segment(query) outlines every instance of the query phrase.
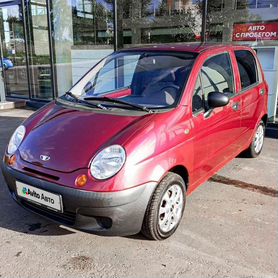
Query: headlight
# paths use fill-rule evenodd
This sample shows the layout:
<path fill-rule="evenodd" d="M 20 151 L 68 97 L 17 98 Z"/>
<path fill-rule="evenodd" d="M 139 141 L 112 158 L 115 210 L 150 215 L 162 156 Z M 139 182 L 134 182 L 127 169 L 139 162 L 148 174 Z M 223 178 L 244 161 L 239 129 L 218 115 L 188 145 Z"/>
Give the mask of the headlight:
<path fill-rule="evenodd" d="M 12 155 L 13 154 L 14 154 L 20 145 L 25 135 L 26 130 L 24 126 L 22 125 L 20 125 L 14 132 L 9 142 L 7 150 L 8 154 Z"/>
<path fill-rule="evenodd" d="M 91 173 L 94 178 L 99 179 L 106 179 L 111 177 L 120 171 L 125 162 L 126 156 L 124 148 L 119 145 L 113 145 L 104 149 L 95 156 L 91 163 L 90 168 Z"/>

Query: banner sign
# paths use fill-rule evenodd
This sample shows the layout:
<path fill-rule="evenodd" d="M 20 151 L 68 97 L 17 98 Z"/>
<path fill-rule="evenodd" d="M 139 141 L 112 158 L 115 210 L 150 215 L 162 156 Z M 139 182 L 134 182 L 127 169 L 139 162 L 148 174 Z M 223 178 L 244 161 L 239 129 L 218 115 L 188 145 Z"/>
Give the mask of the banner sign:
<path fill-rule="evenodd" d="M 234 24 L 233 29 L 233 41 L 247 41 L 268 40 L 278 40 L 278 22 L 274 22 L 276 23 L 261 23 L 239 24 Z"/>

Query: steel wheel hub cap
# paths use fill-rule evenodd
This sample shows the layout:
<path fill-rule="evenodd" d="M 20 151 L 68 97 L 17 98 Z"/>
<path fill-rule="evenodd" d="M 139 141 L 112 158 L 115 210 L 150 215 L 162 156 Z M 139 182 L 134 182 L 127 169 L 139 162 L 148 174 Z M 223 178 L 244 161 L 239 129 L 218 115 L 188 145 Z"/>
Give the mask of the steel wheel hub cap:
<path fill-rule="evenodd" d="M 259 153 L 261 150 L 263 145 L 264 137 L 264 129 L 262 125 L 259 125 L 259 127 L 257 129 L 254 140 L 254 149 L 256 153 Z"/>
<path fill-rule="evenodd" d="M 167 232 L 171 231 L 179 222 L 181 218 L 184 202 L 183 192 L 180 186 L 178 185 L 172 185 L 164 194 L 161 201 L 159 211 L 159 226 L 162 231 L 166 233 Z"/>

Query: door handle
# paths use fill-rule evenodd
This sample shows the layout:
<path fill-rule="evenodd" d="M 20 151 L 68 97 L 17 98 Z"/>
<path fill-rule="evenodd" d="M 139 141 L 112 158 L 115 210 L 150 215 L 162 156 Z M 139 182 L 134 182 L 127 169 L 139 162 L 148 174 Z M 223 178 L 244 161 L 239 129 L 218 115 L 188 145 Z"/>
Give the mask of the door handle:
<path fill-rule="evenodd" d="M 232 108 L 234 111 L 238 111 L 240 106 L 238 102 L 236 104 L 235 102 L 232 106 Z"/>

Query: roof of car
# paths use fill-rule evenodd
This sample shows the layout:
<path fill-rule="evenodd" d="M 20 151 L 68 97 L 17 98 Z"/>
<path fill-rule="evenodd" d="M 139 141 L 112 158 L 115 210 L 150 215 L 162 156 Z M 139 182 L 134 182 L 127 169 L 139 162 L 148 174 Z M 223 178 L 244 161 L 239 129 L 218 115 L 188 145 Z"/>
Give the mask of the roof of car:
<path fill-rule="evenodd" d="M 231 45 L 232 44 L 223 44 L 203 43 L 191 43 L 185 44 L 187 43 L 184 43 L 180 44 L 161 44 L 148 46 L 144 46 L 126 49 L 121 50 L 124 51 L 170 51 L 189 52 L 200 53 L 205 51 L 208 50 L 215 49 L 219 49 L 224 48 L 222 49 L 233 48 L 231 49 L 240 48 L 247 48 L 247 47 Z"/>

